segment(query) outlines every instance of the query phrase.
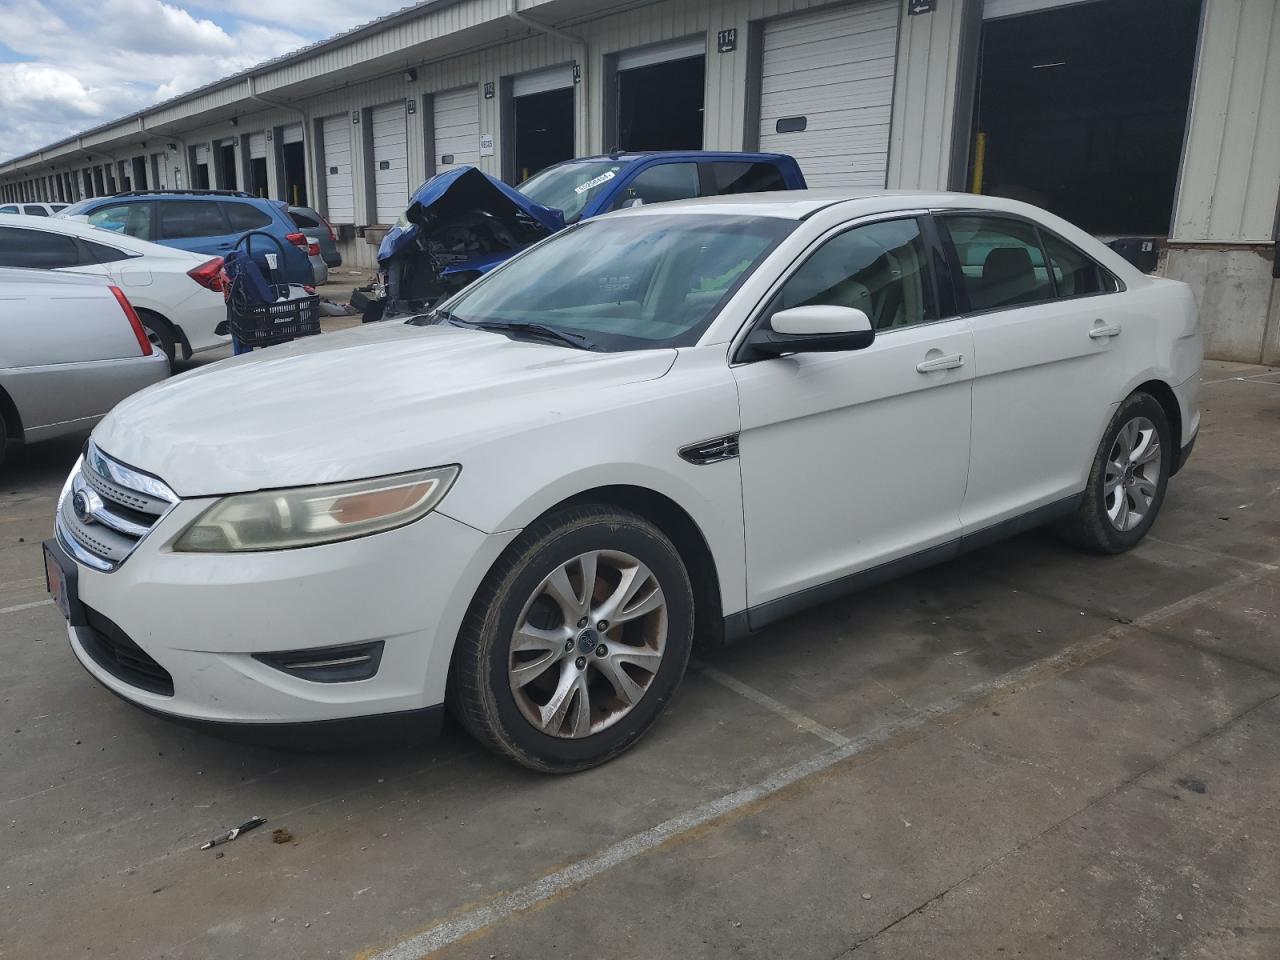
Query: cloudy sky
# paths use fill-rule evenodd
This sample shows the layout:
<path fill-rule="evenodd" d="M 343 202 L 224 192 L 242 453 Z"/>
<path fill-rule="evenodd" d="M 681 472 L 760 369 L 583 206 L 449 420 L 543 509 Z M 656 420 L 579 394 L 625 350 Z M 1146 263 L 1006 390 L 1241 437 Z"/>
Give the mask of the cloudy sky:
<path fill-rule="evenodd" d="M 0 160 L 23 154 L 51 142 L 131 112 L 405 6 L 410 0 L 91 0 L 0 0 Z"/>

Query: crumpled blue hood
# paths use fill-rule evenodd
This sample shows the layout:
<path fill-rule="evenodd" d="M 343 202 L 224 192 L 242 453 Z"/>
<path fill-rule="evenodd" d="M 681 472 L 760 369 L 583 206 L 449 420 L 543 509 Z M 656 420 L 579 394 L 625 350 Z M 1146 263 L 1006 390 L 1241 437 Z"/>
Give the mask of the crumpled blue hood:
<path fill-rule="evenodd" d="M 548 235 L 564 228 L 564 218 L 561 210 L 540 205 L 504 182 L 488 175 L 471 165 L 462 165 L 430 178 L 413 193 L 405 212 L 406 226 L 398 224 L 384 237 L 378 251 L 378 261 L 384 262 L 410 247 L 422 226 L 438 221 L 445 221 L 452 213 L 480 209 L 512 224 L 522 213 L 544 228 Z"/>

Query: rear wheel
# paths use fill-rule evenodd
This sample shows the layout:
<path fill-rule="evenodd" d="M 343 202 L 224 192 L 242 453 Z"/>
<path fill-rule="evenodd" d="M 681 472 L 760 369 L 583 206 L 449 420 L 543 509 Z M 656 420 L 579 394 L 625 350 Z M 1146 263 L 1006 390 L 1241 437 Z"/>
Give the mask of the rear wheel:
<path fill-rule="evenodd" d="M 495 567 L 480 590 L 460 634 L 455 656 L 451 705 L 464 724 L 479 741 L 529 767 L 545 772 L 571 772 L 600 764 L 628 748 L 650 728 L 678 686 L 687 665 L 693 632 L 693 593 L 688 573 L 674 545 L 657 527 L 637 515 L 605 505 L 569 508 L 533 524 Z"/>
<path fill-rule="evenodd" d="M 1137 393 L 1126 399 L 1117 410 L 1098 448 L 1085 492 L 1075 515 L 1059 529 L 1073 543 L 1107 553 L 1119 553 L 1137 544 L 1152 526 L 1163 502 L 1172 460 L 1173 442 L 1167 417 L 1160 403 L 1147 393 Z"/>

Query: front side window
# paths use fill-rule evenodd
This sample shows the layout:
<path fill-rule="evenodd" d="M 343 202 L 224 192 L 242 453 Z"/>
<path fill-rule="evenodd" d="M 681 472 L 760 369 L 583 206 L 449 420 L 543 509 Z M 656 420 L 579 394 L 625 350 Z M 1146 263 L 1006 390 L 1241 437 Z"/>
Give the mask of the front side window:
<path fill-rule="evenodd" d="M 589 220 L 552 237 L 475 282 L 442 306 L 444 312 L 463 323 L 542 324 L 584 337 L 600 348 L 611 351 L 693 345 L 709 325 L 723 303 L 759 263 L 796 225 L 795 221 L 762 217 L 652 215 L 633 218 Z"/>
<path fill-rule="evenodd" d="M 0 226 L 0 266 L 52 269 L 79 265 L 81 257 L 74 239 L 65 235 L 38 230 Z"/>
<path fill-rule="evenodd" d="M 609 189 L 626 165 L 626 161 L 596 161 L 592 162 L 573 162 L 558 164 L 540 172 L 519 185 L 519 191 L 538 204 L 562 211 L 566 223 L 575 221 L 590 202 L 601 193 Z"/>
<path fill-rule="evenodd" d="M 958 258 L 961 274 L 961 285 L 972 310 L 981 311 L 1005 308 L 1053 299 L 1053 286 L 1035 227 L 1026 221 L 980 214 L 944 215 L 937 219 L 945 234 L 949 236 Z"/>
<path fill-rule="evenodd" d="M 927 267 L 926 249 L 917 219 L 912 218 L 876 222 L 853 228 L 825 242 L 785 283 L 770 306 L 770 313 L 798 306 L 832 305 L 856 308 L 866 313 L 877 332 L 939 319 Z"/>
<path fill-rule="evenodd" d="M 145 240 L 151 240 L 151 220 L 149 207 L 146 203 L 132 202 L 107 205 L 88 213 L 88 222 L 93 226 Z"/>
<path fill-rule="evenodd" d="M 714 161 L 704 165 L 710 174 L 711 184 L 716 195 L 722 195 L 783 190 L 787 189 L 785 180 L 779 168 L 771 163 L 755 162 Z"/>
<path fill-rule="evenodd" d="M 0 213 L 15 214 L 19 212 L 17 206 L 12 204 L 8 205 L 0 206 Z"/>
<path fill-rule="evenodd" d="M 699 191 L 697 164 L 691 162 L 660 163 L 647 168 L 636 175 L 634 179 L 622 189 L 614 204 L 614 210 L 635 205 L 637 200 L 647 204 L 693 198 L 697 196 Z"/>
<path fill-rule="evenodd" d="M 224 235 L 231 232 L 224 220 L 217 202 L 186 200 L 166 200 L 159 203 L 159 236 L 164 239 L 198 238 Z"/>

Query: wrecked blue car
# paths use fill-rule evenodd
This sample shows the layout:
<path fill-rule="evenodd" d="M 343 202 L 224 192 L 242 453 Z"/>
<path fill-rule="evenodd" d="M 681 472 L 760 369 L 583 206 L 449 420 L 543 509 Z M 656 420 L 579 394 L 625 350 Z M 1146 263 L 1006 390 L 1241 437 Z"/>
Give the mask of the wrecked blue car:
<path fill-rule="evenodd" d="M 383 239 L 378 252 L 379 280 L 368 292 L 356 291 L 351 300 L 368 321 L 388 316 L 422 313 L 524 248 L 577 221 L 624 207 L 704 196 L 805 188 L 805 181 L 794 158 L 779 154 L 688 151 L 678 152 L 621 153 L 571 160 L 549 167 L 514 188 L 472 166 L 459 166 L 431 178 L 416 190 L 399 222 Z"/>

